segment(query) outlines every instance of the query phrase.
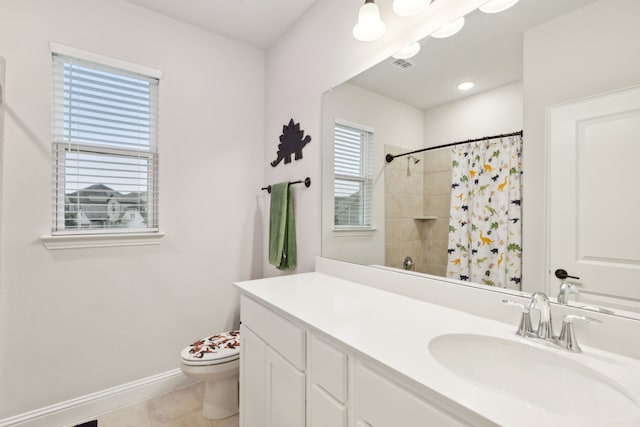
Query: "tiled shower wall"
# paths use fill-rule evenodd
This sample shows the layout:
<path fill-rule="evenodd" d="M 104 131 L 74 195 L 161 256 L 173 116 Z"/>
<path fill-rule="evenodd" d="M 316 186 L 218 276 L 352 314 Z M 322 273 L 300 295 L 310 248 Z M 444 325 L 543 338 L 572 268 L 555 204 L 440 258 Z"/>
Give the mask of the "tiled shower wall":
<path fill-rule="evenodd" d="M 406 256 L 411 256 L 415 264 L 415 271 L 443 276 L 446 274 L 449 211 L 451 180 L 451 159 L 449 149 L 440 149 L 421 153 L 413 156 L 421 160 L 417 164 L 407 157 L 398 158 L 385 166 L 385 265 L 397 268 L 403 268 L 403 261 Z M 398 154 L 411 151 L 400 147 L 385 145 L 385 153 Z"/>
<path fill-rule="evenodd" d="M 451 193 L 451 177 L 452 169 L 450 148 L 443 148 L 423 153 L 425 165 L 424 169 L 424 204 L 423 208 L 426 215 L 434 216 L 435 220 L 424 221 L 421 234 L 422 238 L 424 268 L 421 272 L 442 276 L 446 275 L 447 260 L 449 216 Z"/>
<path fill-rule="evenodd" d="M 406 256 L 411 256 L 416 266 L 415 271 L 422 271 L 423 260 L 423 246 L 417 220 L 413 219 L 423 215 L 423 208 L 424 162 L 415 163 L 406 157 L 400 157 L 385 165 L 385 265 L 397 268 L 403 268 L 403 261 Z M 398 154 L 410 151 L 403 148 L 389 145 L 385 145 L 385 153 Z M 422 159 L 422 154 L 417 154 L 415 158 Z"/>

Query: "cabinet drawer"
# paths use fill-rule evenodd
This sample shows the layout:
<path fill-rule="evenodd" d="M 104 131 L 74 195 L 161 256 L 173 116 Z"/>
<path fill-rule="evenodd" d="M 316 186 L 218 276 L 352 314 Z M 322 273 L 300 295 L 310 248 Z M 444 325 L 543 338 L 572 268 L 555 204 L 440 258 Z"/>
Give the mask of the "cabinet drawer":
<path fill-rule="evenodd" d="M 347 402 L 347 375 L 348 359 L 347 355 L 326 342 L 313 335 L 311 337 L 311 353 L 310 358 L 312 382 L 319 385 L 337 400 L 342 403 Z"/>
<path fill-rule="evenodd" d="M 292 364 L 300 370 L 305 370 L 305 331 L 272 311 L 245 296 L 241 296 L 241 318 L 243 325 L 249 328 L 262 339 L 272 348 L 282 355 Z"/>
<path fill-rule="evenodd" d="M 414 427 L 435 426 L 442 427 L 465 426 L 466 424 L 417 396 L 366 367 L 358 365 L 356 369 L 356 384 L 355 388 L 357 412 L 356 416 L 356 426 L 387 427 Z"/>

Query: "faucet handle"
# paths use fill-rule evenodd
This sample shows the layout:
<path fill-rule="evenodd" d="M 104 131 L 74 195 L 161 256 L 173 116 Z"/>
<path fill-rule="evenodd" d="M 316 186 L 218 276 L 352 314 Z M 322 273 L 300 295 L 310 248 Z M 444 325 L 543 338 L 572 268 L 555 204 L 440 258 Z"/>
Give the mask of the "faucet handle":
<path fill-rule="evenodd" d="M 566 292 L 570 294 L 578 294 L 578 292 L 579 292 L 576 284 L 572 282 L 564 281 L 563 283 L 566 287 Z"/>
<path fill-rule="evenodd" d="M 563 323 L 560 335 L 556 340 L 561 344 L 568 350 L 574 352 L 581 352 L 582 350 L 578 344 L 573 325 L 573 320 L 580 320 L 584 321 L 588 323 L 603 323 L 598 319 L 592 318 L 592 317 L 576 315 L 565 315 L 563 319 Z"/>
<path fill-rule="evenodd" d="M 530 316 L 530 311 L 529 307 L 521 303 L 516 302 L 511 300 L 503 299 L 501 302 L 508 305 L 515 306 L 519 307 L 522 312 L 522 316 L 516 334 L 520 336 L 533 336 L 534 334 Z"/>
<path fill-rule="evenodd" d="M 580 320 L 584 321 L 588 323 L 602 323 L 602 321 L 598 319 L 586 316 L 578 315 L 565 315 L 563 319 L 563 323 L 566 324 L 572 324 L 574 319 L 575 320 Z"/>

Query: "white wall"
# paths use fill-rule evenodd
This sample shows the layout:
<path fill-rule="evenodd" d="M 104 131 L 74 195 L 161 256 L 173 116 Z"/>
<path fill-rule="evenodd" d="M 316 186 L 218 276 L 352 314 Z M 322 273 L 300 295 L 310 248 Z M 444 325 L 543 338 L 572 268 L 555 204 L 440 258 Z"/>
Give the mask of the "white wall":
<path fill-rule="evenodd" d="M 489 90 L 449 103 L 426 110 L 424 115 L 425 139 L 424 147 L 430 147 L 470 139 L 522 130 L 523 122 L 523 103 L 522 82 L 518 81 L 500 87 Z"/>
<path fill-rule="evenodd" d="M 538 288 L 546 281 L 545 262 L 545 183 L 543 178 L 545 174 L 545 107 L 640 84 L 640 26 L 636 20 L 640 15 L 640 3 L 636 0 L 601 0 L 586 7 L 525 32 L 524 45 L 524 123 L 525 143 L 523 149 L 523 189 L 523 281 Z"/>
<path fill-rule="evenodd" d="M 386 35 L 379 41 L 366 43 L 355 40 L 351 33 L 361 1 L 321 0 L 313 4 L 307 12 L 283 37 L 278 43 L 268 50 L 266 61 L 266 75 L 265 182 L 270 183 L 310 176 L 314 183 L 311 188 L 297 191 L 298 272 L 311 271 L 314 267 L 314 257 L 321 252 L 321 186 L 317 185 L 321 177 L 321 95 L 330 88 L 334 87 L 389 56 L 410 42 L 420 39 L 446 23 L 475 9 L 487 0 L 462 0 L 454 2 L 434 2 L 425 12 L 413 17 L 399 17 L 394 15 L 391 1 L 378 2 L 387 27 Z M 267 163 L 275 158 L 278 140 L 282 127 L 291 117 L 300 122 L 302 129 L 314 139 L 304 148 L 304 160 L 273 168 Z M 264 261 L 264 272 L 267 276 L 281 273 Z M 266 201 L 262 206 L 265 217 L 269 214 Z"/>
<path fill-rule="evenodd" d="M 179 350 L 192 341 L 210 333 L 231 328 L 237 321 L 237 296 L 231 282 L 262 276 L 262 219 L 256 207 L 263 174 L 264 145 L 264 52 L 158 15 L 121 0 L 97 1 L 75 0 L 0 0 L 0 55 L 6 58 L 6 104 L 3 173 L 0 293 L 0 419 L 179 367 Z M 39 237 L 50 232 L 51 178 L 51 74 L 49 40 L 159 69 L 164 73 L 160 85 L 160 228 L 167 235 L 158 246 L 82 249 L 51 251 L 44 248 Z"/>
<path fill-rule="evenodd" d="M 333 132 L 335 120 L 340 119 L 374 129 L 373 174 L 374 178 L 373 209 L 373 223 L 376 231 L 363 233 L 333 232 L 333 201 L 332 192 L 328 191 L 323 194 L 322 237 L 323 256 L 363 264 L 385 264 L 385 233 L 384 168 L 386 164 L 384 148 L 385 144 L 401 146 L 410 150 L 421 148 L 423 140 L 423 112 L 418 109 L 374 93 L 351 84 L 345 83 L 322 95 L 322 134 L 323 164 L 333 165 Z M 326 168 L 322 184 L 324 188 L 331 188 L 333 184 L 333 172 L 331 168 Z"/>

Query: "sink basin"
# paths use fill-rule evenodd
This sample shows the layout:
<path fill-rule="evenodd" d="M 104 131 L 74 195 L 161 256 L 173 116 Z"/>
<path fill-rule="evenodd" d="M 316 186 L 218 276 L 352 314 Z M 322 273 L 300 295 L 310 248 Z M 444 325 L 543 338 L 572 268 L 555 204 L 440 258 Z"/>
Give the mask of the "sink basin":
<path fill-rule="evenodd" d="M 504 393 L 522 400 L 529 406 L 533 406 L 553 414 L 592 421 L 602 420 L 609 423 L 628 421 L 640 417 L 640 407 L 633 397 L 611 379 L 595 370 L 571 359 L 571 353 L 564 357 L 553 352 L 525 343 L 483 335 L 465 334 L 448 334 L 436 337 L 429 342 L 429 351 L 436 361 L 456 376 L 496 392 Z"/>

